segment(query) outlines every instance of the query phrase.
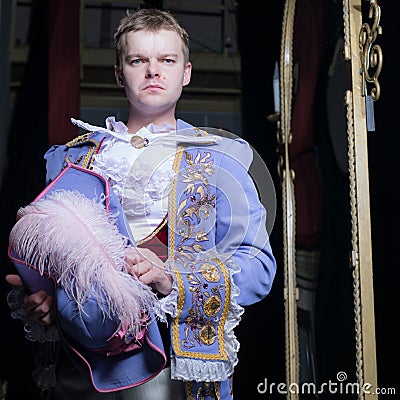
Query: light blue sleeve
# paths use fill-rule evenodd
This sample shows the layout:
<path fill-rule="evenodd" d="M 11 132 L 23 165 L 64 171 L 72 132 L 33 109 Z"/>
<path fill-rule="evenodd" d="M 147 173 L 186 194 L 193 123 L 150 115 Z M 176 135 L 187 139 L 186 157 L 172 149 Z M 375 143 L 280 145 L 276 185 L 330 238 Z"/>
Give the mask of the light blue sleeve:
<path fill-rule="evenodd" d="M 240 272 L 233 275 L 234 282 L 240 288 L 240 293 L 237 299 L 239 305 L 244 306 L 258 302 L 270 292 L 276 271 L 276 262 L 270 245 L 266 222 L 266 210 L 260 201 L 257 189 L 251 177 L 248 172 L 253 156 L 252 150 L 247 142 L 241 139 L 235 139 L 225 147 L 217 179 L 216 222 L 216 245 L 218 252 L 232 254 L 235 263 L 240 267 Z"/>
<path fill-rule="evenodd" d="M 108 345 L 108 340 L 116 331 L 120 323 L 119 319 L 105 316 L 96 299 L 89 297 L 85 303 L 83 310 L 79 310 L 76 301 L 69 296 L 64 289 L 57 287 L 57 298 L 58 322 L 62 330 L 75 340 L 81 344 L 88 348 L 102 348 Z"/>
<path fill-rule="evenodd" d="M 64 145 L 55 145 L 50 147 L 46 153 L 45 152 L 44 158 L 46 161 L 46 184 L 48 184 L 61 172 L 65 165 L 65 161 L 67 153 L 67 147 Z"/>

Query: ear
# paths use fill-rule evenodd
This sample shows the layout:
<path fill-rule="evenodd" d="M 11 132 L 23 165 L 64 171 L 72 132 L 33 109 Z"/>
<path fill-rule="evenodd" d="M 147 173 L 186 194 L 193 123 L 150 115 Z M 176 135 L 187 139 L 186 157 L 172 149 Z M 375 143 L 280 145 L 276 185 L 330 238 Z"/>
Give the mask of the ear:
<path fill-rule="evenodd" d="M 190 82 L 191 78 L 192 64 L 189 62 L 187 62 L 185 66 L 183 78 L 183 86 L 187 86 Z"/>
<path fill-rule="evenodd" d="M 119 87 L 124 87 L 124 82 L 122 69 L 117 65 L 114 65 L 114 73 L 116 82 Z"/>

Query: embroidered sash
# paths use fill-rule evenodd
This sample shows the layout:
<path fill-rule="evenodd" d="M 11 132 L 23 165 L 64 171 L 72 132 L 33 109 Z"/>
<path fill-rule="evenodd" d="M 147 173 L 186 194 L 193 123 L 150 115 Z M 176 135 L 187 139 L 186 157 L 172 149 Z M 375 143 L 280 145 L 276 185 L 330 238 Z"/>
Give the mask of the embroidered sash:
<path fill-rule="evenodd" d="M 226 333 L 226 323 L 230 316 L 232 271 L 223 256 L 215 251 L 216 164 L 221 155 L 208 149 L 188 148 L 179 147 L 174 167 L 178 175 L 170 196 L 169 221 L 169 258 L 173 261 L 178 291 L 177 316 L 172 320 L 171 329 L 172 346 L 171 365 L 172 378 L 186 380 L 187 399 L 231 399 L 230 381 L 233 371 L 235 357 L 228 357 L 227 348 L 235 348 L 237 342 L 233 334 Z M 224 394 L 221 398 L 221 386 Z"/>

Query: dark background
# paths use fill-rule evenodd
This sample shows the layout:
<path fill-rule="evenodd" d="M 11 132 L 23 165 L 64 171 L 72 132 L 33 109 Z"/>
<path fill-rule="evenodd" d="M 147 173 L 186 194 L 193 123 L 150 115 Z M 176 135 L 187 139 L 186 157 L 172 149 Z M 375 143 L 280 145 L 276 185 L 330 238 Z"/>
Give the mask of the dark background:
<path fill-rule="evenodd" d="M 316 296 L 316 338 L 317 374 L 319 382 L 335 381 L 338 371 L 345 371 L 348 376 L 347 382 L 355 382 L 355 342 L 353 300 L 353 282 L 349 262 L 351 242 L 348 176 L 340 169 L 334 153 L 326 105 L 327 101 L 328 71 L 337 39 L 342 33 L 342 1 L 324 1 L 322 60 L 315 107 L 315 119 L 318 135 L 316 140 L 324 190 L 323 219 L 321 242 L 321 258 Z M 398 202 L 395 193 L 399 142 L 398 127 L 396 121 L 397 95 L 399 91 L 399 82 L 395 72 L 398 68 L 395 59 L 399 48 L 399 36 L 396 32 L 399 3 L 394 1 L 379 1 L 382 13 L 380 24 L 384 33 L 376 39 L 383 51 L 383 69 L 379 78 L 381 86 L 381 97 L 375 104 L 375 131 L 368 134 L 370 202 L 374 283 L 378 387 L 385 388 L 395 387 L 397 394 L 399 382 L 396 365 L 399 358 L 399 350 L 396 341 L 397 334 L 393 324 L 398 303 L 399 262 L 397 258 L 399 216 L 396 207 Z M 278 59 L 279 43 L 273 40 L 281 29 L 280 21 L 272 16 L 279 15 L 279 6 L 274 2 L 269 2 L 255 12 L 251 4 L 240 1 L 239 27 L 252 25 L 250 30 L 244 29 L 240 31 L 242 59 L 252 61 L 242 65 L 244 102 L 243 115 L 245 126 L 244 130 L 266 161 L 272 173 L 276 162 L 274 127 L 265 119 L 266 111 L 273 108 L 269 91 L 262 91 L 259 87 L 269 87 L 269 80 L 273 72 L 273 62 L 266 62 L 255 54 L 264 54 L 266 58 Z M 246 393 L 251 393 L 250 398 L 264 398 L 255 392 L 256 383 L 266 377 L 271 382 L 284 382 L 284 337 L 282 293 L 282 275 L 278 273 L 274 289 L 266 300 L 249 308 L 239 331 L 243 337 L 238 372 L 240 383 L 245 376 L 246 389 L 241 388 L 239 398 L 245 398 Z M 277 257 L 281 257 L 281 227 L 278 216 L 271 238 Z M 257 362 L 260 366 L 256 374 L 250 366 Z M 259 136 L 260 126 L 265 135 Z M 323 399 L 330 397 L 324 392 Z M 338 121 L 343 116 L 338 112 Z M 331 398 L 339 398 L 338 393 Z"/>
<path fill-rule="evenodd" d="M 355 382 L 355 343 L 352 276 L 349 266 L 349 252 L 351 248 L 348 177 L 339 167 L 334 153 L 326 106 L 329 67 L 337 38 L 341 35 L 342 1 L 322 1 L 324 10 L 322 49 L 320 75 L 318 79 L 315 119 L 318 134 L 316 144 L 323 183 L 324 196 L 321 241 L 321 261 L 317 286 L 316 333 L 317 376 L 320 383 L 335 379 L 338 371 L 346 371 L 349 381 Z M 374 282 L 378 384 L 380 388 L 398 387 L 397 362 L 400 358 L 395 325 L 400 263 L 397 258 L 399 219 L 397 209 L 397 168 L 399 141 L 397 117 L 399 83 L 397 62 L 399 46 L 398 24 L 399 2 L 387 0 L 379 2 L 382 12 L 381 25 L 384 33 L 377 39 L 383 50 L 383 69 L 379 79 L 381 86 L 381 97 L 375 104 L 375 131 L 368 134 L 370 193 Z M 42 188 L 44 180 L 43 154 L 48 147 L 47 126 L 48 98 L 44 89 L 47 76 L 46 64 L 36 60 L 46 60 L 48 56 L 43 41 L 33 39 L 47 25 L 46 5 L 36 9 L 31 29 L 34 59 L 28 59 L 23 88 L 15 104 L 8 141 L 9 165 L 3 180 L 0 199 L 2 220 L 2 262 L 4 274 L 13 270 L 6 253 L 8 233 L 14 222 L 16 211 L 21 205 L 30 202 Z M 275 61 L 279 59 L 283 9 L 283 1 L 255 2 L 240 0 L 238 4 L 238 25 L 239 43 L 242 62 L 242 119 L 244 136 L 260 154 L 274 179 L 279 205 L 281 201 L 278 177 L 276 173 L 277 158 L 276 125 L 266 119 L 273 111 L 273 103 L 271 79 Z M 271 241 L 278 263 L 277 277 L 270 295 L 258 304 L 248 307 L 237 330 L 240 343 L 239 362 L 234 379 L 235 399 L 259 399 L 267 397 L 257 393 L 256 386 L 266 378 L 270 382 L 285 382 L 285 366 L 282 233 L 281 212 L 279 207 Z M 10 319 L 5 299 L 9 286 L 1 279 L 2 322 L 1 379 L 9 381 L 8 399 L 39 398 L 39 392 L 32 382 L 31 375 L 35 345 L 25 340 L 20 322 Z"/>

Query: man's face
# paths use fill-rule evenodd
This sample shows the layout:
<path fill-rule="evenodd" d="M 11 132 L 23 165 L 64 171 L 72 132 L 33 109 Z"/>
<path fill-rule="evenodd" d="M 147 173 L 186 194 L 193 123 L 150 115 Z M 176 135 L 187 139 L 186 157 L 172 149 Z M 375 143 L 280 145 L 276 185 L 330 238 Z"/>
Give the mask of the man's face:
<path fill-rule="evenodd" d="M 190 82 L 191 72 L 191 66 L 189 62 L 185 63 L 182 47 L 182 42 L 177 32 L 166 30 L 161 30 L 157 32 L 143 31 L 129 32 L 125 35 L 121 53 L 121 68 L 115 67 L 115 71 L 118 84 L 123 87 L 131 106 L 138 112 L 145 114 L 161 113 L 175 108 L 176 103 L 179 99 L 183 87 Z"/>

